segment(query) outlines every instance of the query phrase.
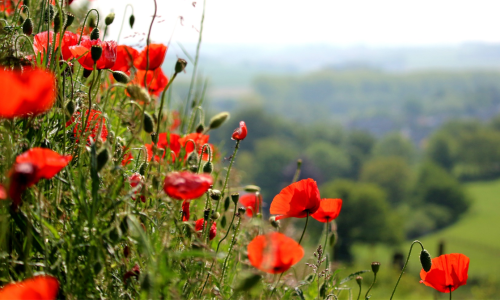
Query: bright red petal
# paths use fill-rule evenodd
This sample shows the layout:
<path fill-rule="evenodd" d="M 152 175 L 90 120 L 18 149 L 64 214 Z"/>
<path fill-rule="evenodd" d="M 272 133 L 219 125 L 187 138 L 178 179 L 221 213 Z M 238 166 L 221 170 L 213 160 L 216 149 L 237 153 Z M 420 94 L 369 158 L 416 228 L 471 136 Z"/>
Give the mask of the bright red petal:
<path fill-rule="evenodd" d="M 322 199 L 320 202 L 320 206 L 318 210 L 313 214 L 311 216 L 315 219 L 321 222 L 329 222 L 337 218 L 341 210 L 342 204 L 342 200 L 340 199 Z"/>
<path fill-rule="evenodd" d="M 160 67 L 163 63 L 167 50 L 167 46 L 160 44 L 149 44 L 149 67 L 147 68 L 148 60 L 147 62 L 148 52 L 148 47 L 145 48 L 134 61 L 134 64 L 138 70 L 154 70 Z"/>
<path fill-rule="evenodd" d="M 448 292 L 456 290 L 458 287 L 466 284 L 468 278 L 469 258 L 462 254 L 452 253 L 454 254 L 446 254 L 432 259 L 432 266 L 430 271 L 426 272 L 422 269 L 420 273 L 421 280 L 420 282 L 437 290 L 444 293 L 448 293 Z"/>
<path fill-rule="evenodd" d="M 51 276 L 35 276 L 35 277 L 25 280 L 21 282 L 8 284 L 0 290 L 0 299 L 19 300 L 49 300 L 56 299 L 59 287 L 57 279 Z"/>
<path fill-rule="evenodd" d="M 33 148 L 16 157 L 16 164 L 27 163 L 31 163 L 37 167 L 35 178 L 35 183 L 42 178 L 49 179 L 53 177 L 63 169 L 71 161 L 72 157 L 69 155 L 61 155 L 49 149 L 43 148 Z"/>
<path fill-rule="evenodd" d="M 302 218 L 306 217 L 308 213 L 311 214 L 315 213 L 318 209 L 320 205 L 320 194 L 316 182 L 312 179 L 305 179 L 292 184 L 283 189 L 279 194 L 275 196 L 271 204 L 270 211 L 271 214 L 282 215 L 285 217 L 291 217 Z"/>
<path fill-rule="evenodd" d="M 167 175 L 164 181 L 164 190 L 169 197 L 180 200 L 195 199 L 200 197 L 210 188 L 213 183 L 211 175 L 205 174 L 196 174 L 189 172 L 172 172 Z"/>

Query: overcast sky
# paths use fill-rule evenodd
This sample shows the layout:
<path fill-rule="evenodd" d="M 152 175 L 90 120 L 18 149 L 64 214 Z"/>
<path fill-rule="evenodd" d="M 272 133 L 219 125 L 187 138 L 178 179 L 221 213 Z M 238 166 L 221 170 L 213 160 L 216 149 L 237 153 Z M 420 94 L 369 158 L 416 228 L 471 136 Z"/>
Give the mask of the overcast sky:
<path fill-rule="evenodd" d="M 203 41 L 207 43 L 243 45 L 268 45 L 273 46 L 311 44 L 326 44 L 336 46 L 347 46 L 360 45 L 373 47 L 459 44 L 465 42 L 500 42 L 500 0 L 420 0 L 416 1 L 396 0 L 311 0 L 305 1 L 283 0 L 207 0 Z M 197 42 L 200 18 L 203 7 L 203 0 L 158 0 L 158 16 L 152 32 L 152 40 L 158 42 L 167 42 L 172 35 L 173 42 L 192 43 Z M 125 4 L 129 3 L 133 5 L 137 23 L 132 31 L 125 25 L 120 42 L 130 44 L 137 43 L 147 31 L 154 9 L 153 0 L 96 0 L 92 3 L 105 15 L 113 9 L 116 14 L 115 22 L 110 29 L 111 39 L 116 39 Z M 134 38 L 129 37 L 138 31 Z M 130 13 L 130 9 L 127 13 L 127 20 Z M 182 25 L 179 16 L 183 17 Z"/>

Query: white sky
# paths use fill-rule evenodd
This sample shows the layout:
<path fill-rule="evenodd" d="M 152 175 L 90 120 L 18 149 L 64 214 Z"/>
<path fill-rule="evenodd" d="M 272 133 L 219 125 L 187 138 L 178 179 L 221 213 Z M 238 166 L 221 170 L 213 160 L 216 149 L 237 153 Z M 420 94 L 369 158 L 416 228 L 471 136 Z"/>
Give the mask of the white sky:
<path fill-rule="evenodd" d="M 204 43 L 250 45 L 276 45 L 325 44 L 337 46 L 365 45 L 375 47 L 456 44 L 466 42 L 500 42 L 500 0 L 420 0 L 416 1 L 398 0 L 309 0 L 305 1 L 287 0 L 207 0 L 203 39 Z M 203 5 L 203 0 L 158 0 L 158 22 L 153 26 L 152 37 L 153 42 L 167 42 L 174 31 L 173 42 L 192 43 L 197 42 L 200 17 Z M 125 5 L 130 2 L 134 7 L 136 23 L 132 31 L 128 26 L 129 9 L 120 43 L 132 44 L 140 39 L 123 38 L 135 32 L 146 33 L 154 10 L 153 0 L 94 0 L 93 5 L 98 7 L 104 16 L 113 9 L 117 16 L 110 30 L 110 39 L 116 39 Z M 183 26 L 178 22 L 181 14 L 184 18 Z M 196 1 L 196 8 L 191 4 Z"/>

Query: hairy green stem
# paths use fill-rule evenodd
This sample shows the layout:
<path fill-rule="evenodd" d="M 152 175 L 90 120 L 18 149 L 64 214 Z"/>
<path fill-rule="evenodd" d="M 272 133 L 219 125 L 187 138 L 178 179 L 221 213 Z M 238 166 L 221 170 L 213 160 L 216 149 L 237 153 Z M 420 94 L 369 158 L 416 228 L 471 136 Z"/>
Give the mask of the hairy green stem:
<path fill-rule="evenodd" d="M 392 293 L 390 299 L 392 299 L 399 283 L 402 276 L 405 270 L 409 260 L 413 246 L 416 242 L 417 243 L 421 246 L 423 252 L 424 248 L 421 242 L 417 240 L 415 240 L 411 245 L 406 261 L 402 270 L 399 277 L 395 287 L 394 288 Z"/>

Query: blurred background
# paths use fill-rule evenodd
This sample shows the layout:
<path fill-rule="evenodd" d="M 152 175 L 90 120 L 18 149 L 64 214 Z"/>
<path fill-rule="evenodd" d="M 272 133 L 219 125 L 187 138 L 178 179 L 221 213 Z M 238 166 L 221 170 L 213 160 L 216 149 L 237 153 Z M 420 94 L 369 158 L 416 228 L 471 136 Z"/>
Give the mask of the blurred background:
<path fill-rule="evenodd" d="M 500 24 L 498 1 L 424 1 L 358 0 L 351 1 L 217 0 L 201 1 L 194 0 L 160 1 L 150 40 L 170 45 L 163 71 L 171 75 L 177 57 L 187 58 L 189 67 L 172 88 L 172 108 L 181 110 L 190 84 L 200 30 L 202 37 L 197 74 L 197 96 L 206 98 L 206 119 L 221 111 L 229 111 L 232 119 L 221 128 L 211 133 L 210 142 L 218 145 L 221 160 L 229 156 L 233 146 L 227 139 L 240 120 L 245 120 L 249 133 L 238 154 L 233 185 L 255 184 L 260 186 L 267 208 L 274 196 L 291 181 L 299 159 L 303 160 L 301 178 L 314 178 L 318 183 L 323 197 L 344 199 L 342 211 L 336 223 L 338 234 L 335 257 L 345 271 L 368 267 L 372 261 L 380 261 L 382 265 L 378 291 L 374 289 L 374 298 L 388 298 L 411 241 L 419 238 L 434 257 L 444 253 L 462 253 L 471 258 L 468 284 L 453 294 L 455 299 L 498 299 L 500 282 L 500 220 L 498 216 L 500 205 Z M 118 43 L 143 48 L 148 28 L 154 9 L 153 0 L 129 0 L 137 17 L 134 29 L 125 24 Z M 419 284 L 418 254 L 414 253 L 398 294 L 404 299 L 443 299 L 448 296 L 434 294 L 432 289 Z M 109 30 L 107 39 L 117 40 L 124 14 L 126 24 L 132 10 L 113 11 L 123 0 L 94 0 L 90 5 L 99 9 L 104 16 L 110 12 L 116 12 L 115 24 Z M 311 250 L 317 246 L 323 226 L 313 221 L 307 236 Z M 199 25 L 205 8 L 204 26 Z M 293 220 L 299 229 L 303 220 Z"/>

